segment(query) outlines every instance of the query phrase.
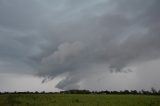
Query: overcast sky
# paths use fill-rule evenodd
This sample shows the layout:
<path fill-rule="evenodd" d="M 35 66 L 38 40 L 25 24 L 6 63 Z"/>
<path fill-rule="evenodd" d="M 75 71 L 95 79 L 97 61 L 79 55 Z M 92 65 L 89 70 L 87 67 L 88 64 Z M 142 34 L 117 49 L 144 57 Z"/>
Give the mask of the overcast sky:
<path fill-rule="evenodd" d="M 0 91 L 55 91 L 72 89 L 109 90 L 115 90 L 134 89 L 139 90 L 144 89 L 148 90 L 152 87 L 160 90 L 160 0 L 0 0 Z"/>

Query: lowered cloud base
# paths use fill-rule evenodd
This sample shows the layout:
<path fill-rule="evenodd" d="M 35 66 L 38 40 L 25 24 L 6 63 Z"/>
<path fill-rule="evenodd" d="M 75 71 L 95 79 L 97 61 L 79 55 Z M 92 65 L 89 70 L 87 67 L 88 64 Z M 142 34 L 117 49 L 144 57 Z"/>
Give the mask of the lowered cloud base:
<path fill-rule="evenodd" d="M 3 0 L 0 3 L 0 12 L 1 16 L 0 21 L 0 72 L 29 74 L 44 78 L 43 82 L 62 76 L 64 77 L 55 87 L 66 90 L 69 89 L 77 89 L 82 87 L 81 83 L 83 80 L 91 78 L 99 73 L 110 72 L 122 72 L 127 73 L 133 71 L 131 67 L 136 67 L 137 65 L 156 60 L 160 58 L 160 18 L 159 6 L 160 2 L 159 0 L 120 0 L 122 1 L 114 0 L 101 0 L 97 1 L 89 0 L 58 0 L 50 1 L 52 0 L 40 1 L 36 0 L 32 1 L 18 0 L 13 1 Z M 141 70 L 141 71 L 145 74 L 145 70 Z"/>

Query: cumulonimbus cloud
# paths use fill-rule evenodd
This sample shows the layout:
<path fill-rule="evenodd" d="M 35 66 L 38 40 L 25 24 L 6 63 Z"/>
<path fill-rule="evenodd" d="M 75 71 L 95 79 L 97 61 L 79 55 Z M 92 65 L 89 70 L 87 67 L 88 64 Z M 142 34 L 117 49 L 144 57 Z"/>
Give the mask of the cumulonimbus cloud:
<path fill-rule="evenodd" d="M 57 85 L 58 88 L 65 89 L 77 87 L 78 82 L 84 77 L 82 76 L 79 77 L 76 73 L 90 73 L 90 75 L 95 74 L 91 72 L 87 72 L 85 69 L 96 63 L 101 64 L 105 64 L 111 69 L 109 70 L 115 71 L 122 72 L 124 68 L 129 66 L 135 63 L 153 60 L 159 58 L 160 46 L 159 42 L 160 38 L 159 33 L 160 35 L 159 29 L 160 25 L 157 17 L 160 17 L 158 4 L 160 2 L 156 0 L 152 1 L 146 1 L 146 2 L 142 0 L 138 1 L 130 1 L 124 0 L 122 1 L 117 1 L 109 2 L 113 7 L 111 11 L 101 14 L 100 16 L 95 14 L 87 14 L 87 18 L 83 17 L 79 20 L 72 24 L 70 24 L 65 28 L 66 34 L 71 38 L 73 35 L 73 41 L 66 41 L 60 44 L 55 51 L 46 57 L 42 58 L 42 67 L 40 72 L 39 70 L 39 75 L 45 75 L 49 78 L 53 78 L 63 73 L 69 73 L 69 75 Z M 75 36 L 82 36 L 82 38 L 76 39 Z M 97 5 L 89 8 L 97 9 Z M 102 7 L 103 9 L 103 5 L 101 3 Z M 92 11 L 91 9 L 87 11 Z M 82 12 L 81 14 L 86 14 Z"/>
<path fill-rule="evenodd" d="M 16 12 L 19 16 L 23 24 L 18 24 L 14 25 L 14 21 L 18 23 L 17 19 L 13 19 L 13 22 L 9 22 L 4 17 L 0 22 L 7 22 L 2 25 L 5 28 L 1 29 L 4 35 L 6 35 L 10 32 L 5 32 L 4 29 L 8 29 L 8 25 L 9 27 L 16 26 L 15 28 L 11 28 L 15 35 L 14 39 L 11 39 L 11 37 L 3 37 L 3 41 L 0 50 L 2 48 L 6 51 L 2 45 L 9 45 L 4 42 L 6 39 L 14 43 L 16 41 L 16 53 L 11 54 L 9 52 L 7 56 L 0 52 L 0 56 L 8 57 L 9 56 L 13 58 L 13 54 L 15 55 L 19 62 L 23 62 L 29 66 L 34 68 L 36 75 L 44 78 L 43 82 L 56 77 L 63 74 L 66 74 L 66 76 L 63 80 L 58 83 L 56 87 L 62 89 L 70 89 L 79 88 L 79 82 L 86 77 L 94 75 L 94 72 L 89 68 L 96 64 L 104 64 L 108 67 L 108 71 L 123 72 L 125 68 L 130 66 L 130 65 L 144 62 L 160 58 L 160 42 L 159 44 L 160 36 L 160 25 L 159 21 L 160 17 L 159 7 L 160 1 L 158 0 L 120 0 L 122 1 L 114 0 L 101 0 L 97 1 L 89 0 L 83 0 L 80 4 L 72 0 L 64 1 L 65 0 L 57 1 L 52 2 L 46 1 L 48 2 L 33 2 L 37 4 L 35 10 L 34 7 L 30 7 L 35 11 L 24 10 L 30 15 L 30 19 L 26 19 L 22 16 Z M 58 4 L 51 8 L 53 3 Z M 28 22 L 33 22 L 31 23 L 25 23 L 25 19 Z M 16 11 L 18 8 L 19 4 L 15 3 L 17 5 Z M 39 11 L 38 7 L 41 7 L 41 11 Z M 4 14 L 4 13 L 1 9 L 0 12 Z M 100 69 L 96 71 L 101 72 Z M 29 2 L 28 4 L 34 4 Z M 5 61 L 7 61 L 6 57 Z"/>

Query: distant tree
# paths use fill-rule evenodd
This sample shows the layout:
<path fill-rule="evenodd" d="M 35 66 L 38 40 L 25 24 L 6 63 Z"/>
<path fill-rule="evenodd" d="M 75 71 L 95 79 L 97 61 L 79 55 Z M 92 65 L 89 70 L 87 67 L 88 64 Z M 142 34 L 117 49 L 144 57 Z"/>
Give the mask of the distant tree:
<path fill-rule="evenodd" d="M 111 91 L 111 94 L 118 94 L 120 92 L 116 91 Z"/>
<path fill-rule="evenodd" d="M 4 94 L 9 94 L 9 92 L 4 92 Z"/>
<path fill-rule="evenodd" d="M 129 94 L 130 93 L 129 90 L 124 90 L 124 94 Z"/>
<path fill-rule="evenodd" d="M 137 94 L 139 93 L 135 90 L 131 90 L 130 93 L 133 94 Z"/>
<path fill-rule="evenodd" d="M 158 95 L 160 95 L 160 89 L 158 92 Z"/>
<path fill-rule="evenodd" d="M 152 87 L 151 90 L 152 94 L 157 94 L 157 93 L 156 89 Z"/>
<path fill-rule="evenodd" d="M 149 91 L 147 91 L 143 89 L 141 91 L 142 94 L 147 95 L 151 95 L 151 92 Z"/>
<path fill-rule="evenodd" d="M 105 92 L 103 93 L 110 94 L 110 91 L 106 90 L 107 91 L 103 91 Z"/>
<path fill-rule="evenodd" d="M 30 94 L 30 92 L 28 91 L 25 93 Z"/>
<path fill-rule="evenodd" d="M 45 91 L 40 92 L 43 94 L 45 94 Z"/>
<path fill-rule="evenodd" d="M 35 94 L 39 94 L 39 92 L 37 91 L 35 91 Z"/>

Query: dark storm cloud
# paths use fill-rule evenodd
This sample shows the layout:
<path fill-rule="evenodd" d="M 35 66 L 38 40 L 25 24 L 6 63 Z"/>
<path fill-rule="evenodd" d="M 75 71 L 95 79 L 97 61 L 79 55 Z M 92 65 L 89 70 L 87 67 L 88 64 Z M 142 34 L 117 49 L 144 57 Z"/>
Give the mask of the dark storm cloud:
<path fill-rule="evenodd" d="M 12 1 L 8 0 L 1 0 L 0 3 L 0 12 L 1 16 L 0 21 L 1 27 L 6 27 L 4 28 L 19 30 L 21 31 L 26 30 L 30 30 L 34 28 L 39 24 L 37 20 L 40 20 L 41 18 L 41 13 L 44 12 L 42 7 L 37 3 L 35 2 L 37 1 L 29 1 L 21 0 L 23 1 L 17 0 Z"/>
<path fill-rule="evenodd" d="M 123 72 L 125 68 L 127 68 L 132 65 L 160 58 L 160 42 L 159 44 L 160 36 L 160 22 L 159 24 L 160 15 L 159 8 L 160 0 L 120 0 L 122 1 L 114 0 L 98 0 L 100 1 L 86 0 L 81 1 L 73 0 L 37 1 L 22 1 L 14 0 L 16 1 L 3 0 L 0 4 L 0 13 L 2 17 L 0 17 L 0 61 L 3 65 L 3 70 L 9 70 L 6 72 L 11 72 L 12 67 L 18 70 L 13 72 L 21 71 L 23 73 L 29 72 L 45 78 L 43 82 L 66 73 L 66 77 L 55 86 L 61 89 L 67 89 L 78 88 L 81 81 L 85 78 L 93 75 L 97 72 L 91 70 L 91 67 L 100 64 L 105 64 L 109 69 L 105 71 Z M 19 66 L 23 63 L 25 67 L 24 69 Z M 96 71 L 101 73 L 101 69 Z M 8 63 L 13 65 L 4 65 Z"/>

